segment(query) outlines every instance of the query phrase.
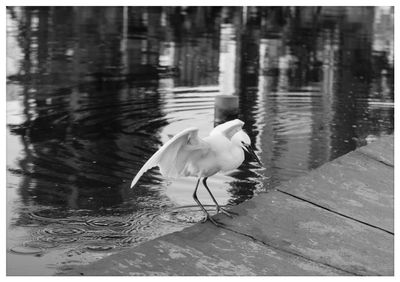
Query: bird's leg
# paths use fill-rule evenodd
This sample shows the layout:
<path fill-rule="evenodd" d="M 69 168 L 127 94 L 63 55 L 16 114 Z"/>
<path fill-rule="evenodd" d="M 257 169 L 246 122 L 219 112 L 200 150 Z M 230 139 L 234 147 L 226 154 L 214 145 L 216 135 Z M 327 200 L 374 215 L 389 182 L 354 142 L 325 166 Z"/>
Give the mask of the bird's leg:
<path fill-rule="evenodd" d="M 218 227 L 223 226 L 223 224 L 213 219 L 204 207 L 200 202 L 197 197 L 197 191 L 200 181 L 201 178 L 199 178 L 196 185 L 193 195 L 193 198 L 196 202 L 201 208 L 206 215 L 206 218 L 202 221 L 203 223 L 208 220 L 209 220 L 215 225 Z"/>
<path fill-rule="evenodd" d="M 206 184 L 207 177 L 203 178 L 203 184 L 207 190 L 211 197 L 213 201 L 216 205 L 217 211 L 218 214 L 220 211 L 226 215 L 232 218 L 232 214 L 234 215 L 238 215 L 238 214 L 231 211 L 230 212 L 221 207 L 217 202 L 213 195 L 208 187 L 207 182 Z"/>

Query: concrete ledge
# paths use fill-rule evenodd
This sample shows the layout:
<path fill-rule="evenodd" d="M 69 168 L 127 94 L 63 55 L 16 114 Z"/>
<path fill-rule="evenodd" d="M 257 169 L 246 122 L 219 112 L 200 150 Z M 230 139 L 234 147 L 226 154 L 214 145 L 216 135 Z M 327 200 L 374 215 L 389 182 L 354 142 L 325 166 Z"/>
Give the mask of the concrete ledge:
<path fill-rule="evenodd" d="M 231 209 L 240 214 L 232 219 L 220 213 L 214 217 L 226 225 L 221 229 L 209 223 L 199 224 L 181 231 L 166 235 L 133 248 L 110 256 L 86 266 L 78 266 L 71 270 L 60 270 L 60 275 L 310 275 L 394 275 L 394 164 L 393 159 L 394 141 L 393 136 L 389 136 L 328 163 L 304 176 L 285 183 L 272 192 L 259 195 L 248 201 Z"/>
<path fill-rule="evenodd" d="M 394 168 L 373 159 L 358 151 L 354 151 L 327 164 L 326 164 L 304 176 L 285 183 L 278 188 L 278 190 L 338 213 L 374 226 L 392 233 L 394 232 Z"/>

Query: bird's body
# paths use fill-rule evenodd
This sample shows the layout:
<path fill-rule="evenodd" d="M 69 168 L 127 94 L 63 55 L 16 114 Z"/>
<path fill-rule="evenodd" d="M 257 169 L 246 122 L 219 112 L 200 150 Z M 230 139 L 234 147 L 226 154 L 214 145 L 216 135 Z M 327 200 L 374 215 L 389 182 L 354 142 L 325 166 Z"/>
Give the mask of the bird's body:
<path fill-rule="evenodd" d="M 235 169 L 241 165 L 245 158 L 244 153 L 244 149 L 253 155 L 260 164 L 258 159 L 250 147 L 250 139 L 246 133 L 242 130 L 243 122 L 237 119 L 229 121 L 214 128 L 207 137 L 200 139 L 198 136 L 198 129 L 193 127 L 184 130 L 176 135 L 162 146 L 143 166 L 132 181 L 131 188 L 135 185 L 141 176 L 152 167 L 159 166 L 161 172 L 163 176 L 173 178 L 187 176 L 193 176 L 198 178 L 197 184 L 193 196 L 196 202 L 200 205 L 207 216 L 213 223 L 216 223 L 210 216 L 198 200 L 196 194 L 197 189 L 201 178 L 203 178 L 203 183 L 217 206 L 217 210 L 228 214 L 228 212 L 223 210 L 215 200 L 206 183 L 207 178 L 221 171 L 224 172 Z"/>
<path fill-rule="evenodd" d="M 198 150 L 193 152 L 184 171 L 184 176 L 207 177 L 211 176 L 221 171 L 224 172 L 232 170 L 240 166 L 244 159 L 244 151 L 239 147 L 235 146 L 224 136 L 220 134 L 209 136 L 202 139 L 208 146 L 207 150 L 202 151 Z"/>

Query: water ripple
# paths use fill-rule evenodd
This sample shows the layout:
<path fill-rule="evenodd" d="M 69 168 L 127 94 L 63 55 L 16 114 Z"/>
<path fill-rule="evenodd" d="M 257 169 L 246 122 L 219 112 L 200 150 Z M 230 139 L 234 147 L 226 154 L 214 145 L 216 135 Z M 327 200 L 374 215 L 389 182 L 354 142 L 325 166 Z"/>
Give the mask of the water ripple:
<path fill-rule="evenodd" d="M 85 230 L 78 228 L 71 228 L 65 227 L 61 227 L 59 228 L 44 228 L 42 231 L 47 234 L 58 236 L 73 236 L 80 235 L 86 232 L 85 231 Z"/>
<path fill-rule="evenodd" d="M 99 243 L 92 243 L 87 245 L 86 244 L 85 248 L 90 251 L 98 252 L 102 252 L 109 251 L 115 248 L 116 246 L 115 244 Z"/>
<path fill-rule="evenodd" d="M 41 248 L 25 246 L 17 246 L 10 248 L 10 251 L 17 254 L 30 255 L 37 255 L 42 253 L 43 251 Z"/>
<path fill-rule="evenodd" d="M 160 219 L 168 222 L 175 223 L 196 223 L 200 221 L 204 218 L 204 213 L 199 206 L 195 205 L 197 206 L 183 206 L 175 208 L 170 211 L 166 212 L 161 215 L 160 214 Z M 211 214 L 215 213 L 215 206 L 213 205 L 204 205 L 205 209 Z"/>
<path fill-rule="evenodd" d="M 92 219 L 85 221 L 86 225 L 93 227 L 104 228 L 123 228 L 128 227 L 132 225 L 132 223 L 127 221 L 121 221 L 113 219 L 101 218 L 95 218 L 97 219 Z"/>

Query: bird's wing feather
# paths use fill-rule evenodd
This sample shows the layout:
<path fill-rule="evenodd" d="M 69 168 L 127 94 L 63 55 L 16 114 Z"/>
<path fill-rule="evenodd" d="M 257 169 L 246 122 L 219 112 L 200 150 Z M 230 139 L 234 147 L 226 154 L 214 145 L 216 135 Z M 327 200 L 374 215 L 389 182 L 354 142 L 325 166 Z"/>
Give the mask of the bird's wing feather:
<path fill-rule="evenodd" d="M 213 135 L 217 133 L 221 133 L 227 137 L 230 140 L 234 134 L 241 130 L 244 124 L 244 122 L 238 119 L 236 119 L 224 123 L 217 126 L 210 132 L 210 135 Z"/>
<path fill-rule="evenodd" d="M 155 166 L 159 166 L 162 174 L 167 177 L 176 177 L 182 174 L 182 172 L 185 167 L 191 153 L 196 150 L 204 150 L 204 152 L 209 151 L 209 145 L 198 137 L 198 129 L 193 127 L 184 130 L 177 134 L 162 146 L 143 166 L 135 176 L 131 184 L 131 188 L 133 187 L 144 173 Z"/>

